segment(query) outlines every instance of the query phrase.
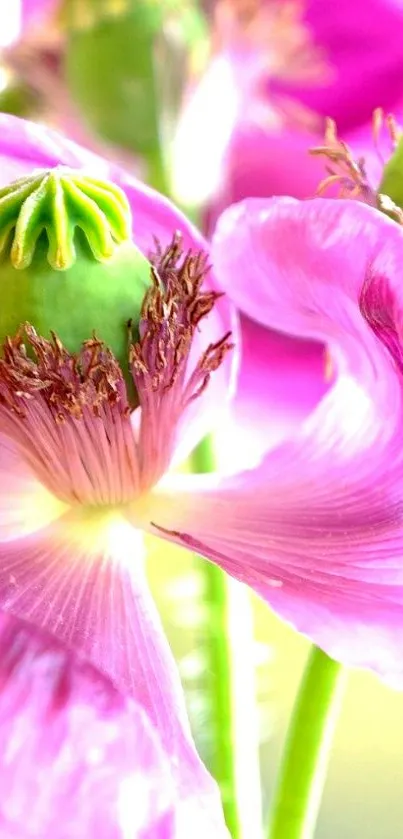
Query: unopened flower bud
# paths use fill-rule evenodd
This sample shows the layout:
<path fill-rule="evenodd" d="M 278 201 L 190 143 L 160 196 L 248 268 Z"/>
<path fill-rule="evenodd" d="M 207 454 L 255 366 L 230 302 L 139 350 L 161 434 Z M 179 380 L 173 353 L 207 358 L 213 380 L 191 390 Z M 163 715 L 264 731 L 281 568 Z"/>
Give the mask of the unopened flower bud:
<path fill-rule="evenodd" d="M 64 0 L 62 19 L 66 34 L 66 78 L 71 93 L 89 129 L 104 139 L 132 153 L 144 155 L 151 165 L 154 157 L 159 155 L 161 140 L 165 146 L 172 138 L 172 129 L 177 116 L 189 67 L 203 49 L 206 41 L 204 19 L 193 0 L 95 0 Z"/>

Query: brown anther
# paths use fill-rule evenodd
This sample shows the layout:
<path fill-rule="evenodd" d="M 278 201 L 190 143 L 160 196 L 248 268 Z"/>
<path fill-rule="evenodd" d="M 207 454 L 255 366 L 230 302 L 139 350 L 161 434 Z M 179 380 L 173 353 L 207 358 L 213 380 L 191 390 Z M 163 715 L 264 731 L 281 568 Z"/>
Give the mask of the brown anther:
<path fill-rule="evenodd" d="M 355 198 L 366 202 L 373 206 L 377 206 L 377 197 L 369 182 L 366 171 L 364 158 L 360 157 L 356 159 L 347 144 L 338 138 L 336 123 L 331 119 L 327 117 L 325 131 L 325 145 L 309 150 L 312 155 L 320 156 L 325 159 L 327 175 L 320 183 L 317 190 L 318 195 L 324 194 L 328 188 L 335 185 L 339 187 L 339 198 Z"/>
<path fill-rule="evenodd" d="M 130 363 L 136 387 L 141 399 L 141 394 L 150 389 L 155 393 L 159 391 L 161 396 L 178 385 L 178 398 L 183 407 L 200 393 L 206 385 L 211 372 L 218 367 L 230 346 L 227 335 L 205 351 L 189 381 L 184 383 L 187 362 L 194 334 L 200 323 L 211 311 L 220 294 L 214 291 L 202 291 L 202 284 L 209 268 L 205 253 L 182 252 L 182 236 L 176 232 L 171 243 L 164 251 L 156 241 L 156 251 L 150 258 L 152 265 L 152 285 L 144 298 L 139 329 L 140 338 L 130 348 Z"/>
<path fill-rule="evenodd" d="M 348 145 L 338 138 L 336 125 L 333 120 L 327 118 L 325 134 L 325 145 L 310 150 L 311 154 L 324 157 L 327 162 L 326 169 L 328 176 L 321 181 L 317 190 L 318 195 L 324 194 L 331 187 L 335 185 L 339 187 L 338 197 L 343 198 L 357 199 L 381 210 L 396 220 L 399 224 L 403 224 L 403 212 L 393 201 L 390 197 L 381 193 L 372 187 L 367 176 L 364 157 L 355 159 Z M 381 107 L 374 110 L 372 123 L 374 146 L 383 169 L 385 161 L 380 148 L 380 139 L 382 130 L 386 127 L 387 137 L 390 143 L 390 155 L 394 150 L 402 135 L 396 120 L 391 114 L 385 116 Z"/>
<path fill-rule="evenodd" d="M 7 338 L 3 347 L 3 356 L 0 360 L 0 405 L 6 405 L 19 416 L 24 416 L 30 400 L 40 393 L 58 424 L 62 423 L 70 416 L 76 419 L 82 418 L 84 409 L 99 417 L 104 402 L 113 405 L 122 400 L 122 411 L 126 410 L 125 391 L 124 387 L 119 388 L 119 384 L 123 384 L 123 377 L 119 366 L 112 353 L 95 335 L 83 344 L 79 354 L 70 354 L 55 333 L 48 340 L 38 335 L 30 324 L 26 323 L 13 338 Z"/>

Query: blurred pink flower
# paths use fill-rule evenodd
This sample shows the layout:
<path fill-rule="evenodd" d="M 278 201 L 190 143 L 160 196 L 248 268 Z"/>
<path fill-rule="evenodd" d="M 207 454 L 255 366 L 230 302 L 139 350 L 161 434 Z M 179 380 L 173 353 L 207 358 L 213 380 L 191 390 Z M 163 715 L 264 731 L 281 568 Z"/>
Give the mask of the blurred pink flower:
<path fill-rule="evenodd" d="M 257 468 L 219 480 L 213 476 L 199 477 L 199 493 L 183 486 L 180 475 L 165 491 L 160 486 L 150 500 L 148 517 L 155 529 L 209 558 L 256 590 L 280 616 L 339 661 L 375 671 L 392 686 L 403 687 L 403 646 L 402 401 L 401 266 L 403 262 L 403 228 L 373 208 L 356 201 L 316 199 L 300 202 L 292 198 L 277 199 L 251 199 L 228 209 L 220 220 L 212 248 L 213 262 L 220 281 L 244 313 L 262 324 L 301 337 L 326 342 L 334 382 L 310 416 L 288 440 L 264 457 Z"/>
<path fill-rule="evenodd" d="M 219 215 L 227 206 L 243 197 L 288 194 L 303 198 L 314 194 L 325 173 L 323 162 L 309 155 L 309 148 L 320 144 L 320 123 L 315 115 L 289 96 L 266 93 L 266 79 L 302 77 L 313 86 L 328 74 L 328 67 L 304 22 L 302 4 L 297 2 L 219 0 L 215 10 L 215 50 L 203 76 L 189 91 L 178 127 L 173 159 L 173 181 L 177 196 L 187 204 L 210 202 L 204 217 L 206 231 L 211 235 Z M 273 445 L 298 426 L 326 389 L 324 350 L 319 343 L 294 341 L 271 330 L 260 329 L 250 320 L 241 319 L 243 348 L 236 396 L 226 422 L 219 432 L 221 463 L 233 470 L 252 465 L 269 445 Z M 297 392 L 293 384 L 298 373 L 305 384 Z M 228 453 L 223 455 L 227 440 Z"/>
<path fill-rule="evenodd" d="M 182 121 L 190 127 L 184 140 L 198 159 L 197 175 L 203 183 L 203 158 L 210 147 L 215 149 L 217 176 L 215 182 L 215 193 L 209 213 L 209 230 L 226 206 L 248 197 L 269 197 L 273 195 L 291 195 L 298 198 L 313 197 L 324 174 L 320 162 L 309 155 L 309 149 L 320 144 L 326 116 L 335 119 L 341 139 L 360 145 L 370 139 L 370 130 L 363 137 L 361 131 L 370 124 L 374 109 L 380 107 L 398 114 L 403 97 L 402 83 L 403 63 L 403 4 L 398 0 L 372 0 L 351 5 L 347 0 L 329 5 L 320 0 L 258 0 L 240 6 L 241 16 L 235 0 L 221 0 L 216 7 L 228 9 L 224 23 L 219 19 L 220 32 L 219 49 L 194 94 L 187 109 L 198 110 L 197 140 L 195 123 L 187 122 L 186 109 Z M 238 106 L 224 139 L 223 132 L 226 110 L 220 102 L 224 92 L 215 81 L 206 98 L 202 96 L 208 76 L 213 75 L 215 65 L 224 63 L 226 67 L 226 102 L 237 98 Z M 242 62 L 240 56 L 247 52 L 250 70 L 243 84 L 239 84 Z M 183 180 L 192 183 L 189 174 L 183 167 Z M 188 155 L 188 170 L 192 169 L 192 158 Z"/>
<path fill-rule="evenodd" d="M 175 801 L 169 763 L 144 710 L 131 700 L 120 695 L 109 680 L 46 634 L 13 617 L 0 613 L 0 833 L 3 839 L 39 837 L 43 839 L 141 839 L 173 839 L 178 835 L 175 828 Z"/>
<path fill-rule="evenodd" d="M 373 147 L 370 122 L 374 107 L 398 108 L 402 99 L 403 53 L 403 4 L 394 0 L 372 0 L 368 3 L 326 3 L 322 0 L 245 0 L 221 0 L 215 6 L 215 51 L 203 77 L 190 89 L 179 126 L 174 160 L 177 195 L 190 203 L 208 202 L 204 229 L 211 235 L 222 210 L 243 198 L 288 195 L 303 199 L 313 197 L 326 174 L 324 161 L 309 154 L 311 148 L 323 145 L 324 117 L 335 117 L 341 139 L 349 142 L 354 157 L 365 155 L 370 174 L 380 168 Z M 272 330 L 263 330 L 242 319 L 242 340 L 248 351 L 242 354 L 237 394 L 230 416 L 231 436 L 224 427 L 219 442 L 230 436 L 236 456 L 232 456 L 233 468 L 250 465 L 268 444 L 284 437 L 313 406 L 326 387 L 322 349 L 318 344 L 293 342 Z M 296 395 L 292 383 L 297 369 L 306 384 Z M 266 383 L 267 398 L 265 414 L 261 409 L 263 379 Z M 337 188 L 330 186 L 325 195 L 333 196 Z M 247 437 L 253 440 L 253 446 L 244 444 Z"/>
<path fill-rule="evenodd" d="M 322 0 L 303 0 L 299 3 L 303 25 L 310 31 L 313 44 L 320 50 L 331 71 L 320 83 L 307 85 L 304 78 L 296 75 L 268 80 L 267 90 L 294 98 L 305 107 L 324 118 L 330 117 L 336 121 L 339 131 L 343 134 L 370 121 L 374 108 L 381 107 L 385 110 L 395 110 L 403 97 L 402 83 L 403 65 L 403 3 L 399 0 L 369 0 L 352 3 L 348 0 L 342 0 L 336 3 L 327 3 Z M 274 0 L 262 0 L 269 5 Z M 279 0 L 285 4 L 288 0 Z"/>
<path fill-rule="evenodd" d="M 157 262 L 162 280 L 166 280 L 166 302 L 151 304 L 140 328 L 142 338 L 133 355 L 132 368 L 141 407 L 130 412 L 123 377 L 112 356 L 97 343 L 81 351 L 82 374 L 78 376 L 69 353 L 61 354 L 56 344 L 37 337 L 28 327 L 25 336 L 38 355 L 29 372 L 17 339 L 4 350 L 0 365 L 0 601 L 4 609 L 47 629 L 62 641 L 78 651 L 112 679 L 120 690 L 130 693 L 146 711 L 170 759 L 176 791 L 181 800 L 181 828 L 186 836 L 194 801 L 200 803 L 198 819 L 192 830 L 201 836 L 226 834 L 216 787 L 198 757 L 190 733 L 179 676 L 146 583 L 141 529 L 143 501 L 174 460 L 185 456 L 209 428 L 222 409 L 230 389 L 235 353 L 226 353 L 228 333 L 233 329 L 236 338 L 236 322 L 230 303 L 223 297 L 216 299 L 214 273 L 208 273 L 201 293 L 197 286 L 204 269 L 202 257 L 185 257 L 175 264 L 175 247 L 168 262 Z M 71 168 L 84 168 L 87 174 L 112 180 L 124 190 L 132 207 L 134 241 L 147 254 L 157 238 L 163 251 L 179 230 L 184 248 L 198 254 L 207 246 L 198 233 L 168 201 L 107 162 L 43 127 L 4 115 L 0 117 L 1 186 L 33 171 L 63 164 Z M 80 405 L 81 387 L 91 399 L 85 419 L 78 418 L 73 404 Z M 132 527 L 125 517 L 125 508 L 130 500 L 137 511 Z M 50 390 L 34 388 L 38 376 L 48 380 Z M 187 280 L 181 284 L 179 267 L 187 265 Z M 172 355 L 170 341 L 180 341 L 181 350 Z M 158 317 L 162 304 L 170 325 Z M 97 370 L 105 373 L 97 391 Z M 63 401 L 63 381 L 71 396 Z M 64 423 L 57 422 L 58 412 L 64 415 Z M 109 392 L 114 399 L 98 399 Z"/>

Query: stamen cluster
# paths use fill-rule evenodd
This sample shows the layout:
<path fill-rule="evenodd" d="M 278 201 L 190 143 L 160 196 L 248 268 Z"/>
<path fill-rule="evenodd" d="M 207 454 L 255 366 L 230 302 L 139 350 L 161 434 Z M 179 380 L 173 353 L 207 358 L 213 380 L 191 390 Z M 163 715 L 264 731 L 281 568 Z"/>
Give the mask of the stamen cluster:
<path fill-rule="evenodd" d="M 162 249 L 158 244 L 151 261 L 152 282 L 144 297 L 138 326 L 137 340 L 133 340 L 133 324 L 127 323 L 129 368 L 136 393 L 134 403 L 127 389 L 123 373 L 113 353 L 95 334 L 83 343 L 78 353 L 70 353 L 54 332 L 49 339 L 39 335 L 32 324 L 24 323 L 14 337 L 7 337 L 0 360 L 0 430 L 13 440 L 41 480 L 59 497 L 66 501 L 90 504 L 115 504 L 124 502 L 148 489 L 164 474 L 170 463 L 181 417 L 188 406 L 204 392 L 211 375 L 220 365 L 227 351 L 232 348 L 228 333 L 217 342 L 209 344 L 193 368 L 189 370 L 189 358 L 194 335 L 220 295 L 214 291 L 202 291 L 202 284 L 208 269 L 204 253 L 182 253 L 180 235 L 176 234 L 168 248 Z"/>

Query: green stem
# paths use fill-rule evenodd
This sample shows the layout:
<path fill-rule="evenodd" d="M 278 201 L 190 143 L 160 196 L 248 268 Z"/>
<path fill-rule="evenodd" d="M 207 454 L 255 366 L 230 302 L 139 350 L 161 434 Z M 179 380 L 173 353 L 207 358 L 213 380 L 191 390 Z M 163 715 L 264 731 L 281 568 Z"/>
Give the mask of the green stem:
<path fill-rule="evenodd" d="M 270 839 L 312 839 L 314 833 L 324 785 L 334 732 L 341 704 L 346 673 L 342 666 L 316 647 L 312 647 L 294 709 L 289 731 L 272 812 L 271 822 L 268 835 Z"/>
<path fill-rule="evenodd" d="M 207 606 L 206 638 L 205 645 L 207 687 L 210 712 L 209 724 L 211 729 L 213 750 L 209 763 L 209 769 L 220 786 L 226 823 L 233 839 L 253 839 L 261 834 L 261 809 L 257 714 L 255 700 L 253 652 L 253 622 L 252 607 L 248 592 L 238 583 L 232 580 L 213 564 L 204 562 L 200 570 L 204 583 L 204 599 Z M 206 438 L 193 453 L 191 463 L 193 471 L 198 473 L 214 471 L 215 465 L 214 446 L 211 438 Z"/>

